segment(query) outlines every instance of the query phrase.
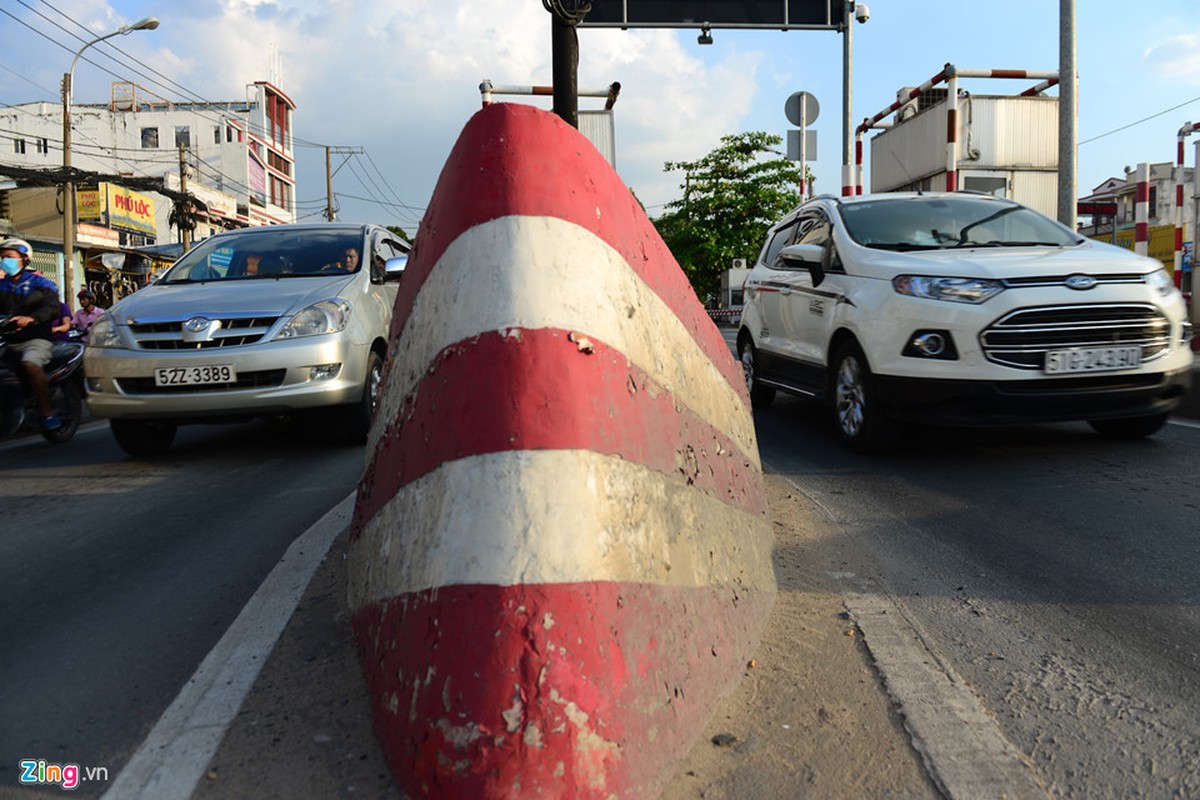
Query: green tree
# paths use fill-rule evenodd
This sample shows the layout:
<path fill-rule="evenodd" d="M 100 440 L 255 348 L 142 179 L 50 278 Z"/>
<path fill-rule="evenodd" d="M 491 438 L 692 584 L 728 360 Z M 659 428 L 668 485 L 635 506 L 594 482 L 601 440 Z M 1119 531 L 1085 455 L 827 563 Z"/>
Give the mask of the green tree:
<path fill-rule="evenodd" d="M 720 146 L 695 162 L 666 162 L 664 171 L 684 171 L 683 197 L 666 204 L 667 211 L 655 221 L 655 226 L 684 271 L 698 297 L 705 302 L 719 295 L 721 274 L 731 266 L 732 258 L 744 258 L 751 262 L 757 256 L 769 227 L 801 202 L 800 167 L 777 150 L 782 138 L 762 131 L 723 136 Z"/>

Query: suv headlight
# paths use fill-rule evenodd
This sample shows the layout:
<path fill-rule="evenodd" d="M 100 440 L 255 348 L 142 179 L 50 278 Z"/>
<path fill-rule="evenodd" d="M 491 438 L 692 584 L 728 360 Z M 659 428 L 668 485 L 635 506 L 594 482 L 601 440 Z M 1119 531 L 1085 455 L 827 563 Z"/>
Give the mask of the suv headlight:
<path fill-rule="evenodd" d="M 324 300 L 302 309 L 291 318 L 274 338 L 282 339 L 333 333 L 344 330 L 350 318 L 351 312 L 351 305 L 343 300 Z"/>
<path fill-rule="evenodd" d="M 1164 267 L 1147 275 L 1145 279 L 1146 284 L 1152 289 L 1157 291 L 1161 296 L 1166 297 L 1176 290 L 1174 283 L 1171 276 Z"/>
<path fill-rule="evenodd" d="M 116 321 L 111 314 L 104 313 L 89 327 L 86 344 L 91 347 L 108 348 L 125 348 L 126 345 L 121 336 Z"/>
<path fill-rule="evenodd" d="M 895 291 L 900 294 L 927 299 L 974 304 L 982 303 L 1004 290 L 1003 282 L 988 279 L 926 276 L 902 275 L 894 278 L 892 282 Z"/>

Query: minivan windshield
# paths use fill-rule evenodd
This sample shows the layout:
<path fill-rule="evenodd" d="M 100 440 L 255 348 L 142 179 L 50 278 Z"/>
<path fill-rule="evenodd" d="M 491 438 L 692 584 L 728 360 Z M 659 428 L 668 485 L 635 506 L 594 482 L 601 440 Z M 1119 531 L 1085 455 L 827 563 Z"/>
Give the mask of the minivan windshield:
<path fill-rule="evenodd" d="M 906 196 L 840 204 L 839 210 L 847 232 L 858 243 L 871 248 L 903 251 L 974 247 L 1075 246 L 1084 240 L 1065 227 L 1032 209 L 1016 203 L 978 195 L 954 194 L 950 195 Z"/>
<path fill-rule="evenodd" d="M 292 278 L 356 273 L 362 268 L 363 235 L 360 230 L 345 228 L 330 230 L 297 230 L 280 226 L 248 229 L 244 232 L 212 237 L 202 242 L 187 253 L 162 276 L 161 282 L 169 284 L 218 281 Z"/>

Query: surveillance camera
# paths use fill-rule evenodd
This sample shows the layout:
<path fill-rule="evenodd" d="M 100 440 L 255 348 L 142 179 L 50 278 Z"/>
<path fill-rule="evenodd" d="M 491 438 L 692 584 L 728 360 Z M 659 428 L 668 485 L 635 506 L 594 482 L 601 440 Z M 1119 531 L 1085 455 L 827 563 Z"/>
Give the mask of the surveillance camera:
<path fill-rule="evenodd" d="M 855 19 L 860 23 L 866 23 L 870 17 L 870 9 L 866 4 L 858 3 L 855 7 Z"/>
<path fill-rule="evenodd" d="M 701 34 L 697 37 L 698 44 L 703 45 L 709 45 L 713 44 L 710 28 L 706 26 L 702 28 Z"/>

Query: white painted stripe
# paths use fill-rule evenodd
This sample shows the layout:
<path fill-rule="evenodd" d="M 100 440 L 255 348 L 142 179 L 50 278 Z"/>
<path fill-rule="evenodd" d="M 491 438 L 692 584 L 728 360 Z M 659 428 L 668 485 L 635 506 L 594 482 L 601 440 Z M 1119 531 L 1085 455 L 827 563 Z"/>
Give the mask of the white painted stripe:
<path fill-rule="evenodd" d="M 462 584 L 500 585 L 613 581 L 684 587 L 726 585 L 753 590 L 775 590 L 771 560 L 773 535 L 769 520 L 748 514 L 681 482 L 631 462 L 585 450 L 542 450 L 493 453 L 450 461 L 401 489 L 366 525 L 350 552 L 351 609 L 404 593 Z"/>
<path fill-rule="evenodd" d="M 947 798 L 996 798 L 1045 800 L 1050 796 L 1031 764 L 1004 736 L 996 722 L 964 680 L 933 651 L 902 607 L 884 595 L 846 594 L 843 601 L 857 623 L 892 698 L 898 703 L 906 726 L 934 781 Z"/>
<path fill-rule="evenodd" d="M 217 750 L 228 726 L 245 699 L 304 592 L 337 535 L 348 526 L 356 495 L 352 493 L 296 539 L 156 724 L 144 742 L 104 794 L 101 800 L 188 800 Z"/>
<path fill-rule="evenodd" d="M 479 334 L 515 328 L 559 328 L 578 331 L 615 348 L 671 392 L 674 398 L 714 427 L 726 433 L 758 469 L 759 461 L 753 418 L 737 394 L 672 311 L 617 252 L 586 228 L 552 217 L 509 216 L 470 228 L 450 245 L 421 288 L 401 336 L 401 353 L 391 369 L 367 452 L 374 451 L 383 424 L 393 419 L 397 409 L 425 374 L 433 358 L 446 347 Z"/>

